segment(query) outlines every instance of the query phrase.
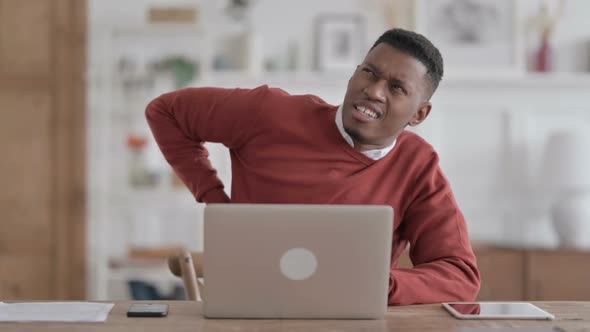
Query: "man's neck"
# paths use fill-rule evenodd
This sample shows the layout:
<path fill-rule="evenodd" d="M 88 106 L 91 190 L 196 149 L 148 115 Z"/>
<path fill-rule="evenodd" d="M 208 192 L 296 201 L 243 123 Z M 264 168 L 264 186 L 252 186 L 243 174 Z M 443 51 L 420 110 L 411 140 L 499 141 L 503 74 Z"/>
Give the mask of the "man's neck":
<path fill-rule="evenodd" d="M 349 133 L 347 133 L 343 126 L 342 111 L 342 104 L 338 108 L 335 118 L 336 125 L 341 134 L 344 139 L 350 146 L 363 154 L 368 157 L 374 160 L 378 160 L 382 158 L 392 150 L 395 144 L 395 138 L 389 146 L 382 147 L 382 148 L 377 145 L 367 144 L 362 144 L 354 140 Z"/>
<path fill-rule="evenodd" d="M 383 149 L 388 147 L 392 145 L 395 140 L 394 138 L 391 142 L 387 142 L 386 144 L 374 145 L 376 144 L 366 144 L 360 143 L 355 140 L 353 137 L 354 148 L 359 151 L 361 152 L 366 151 Z"/>

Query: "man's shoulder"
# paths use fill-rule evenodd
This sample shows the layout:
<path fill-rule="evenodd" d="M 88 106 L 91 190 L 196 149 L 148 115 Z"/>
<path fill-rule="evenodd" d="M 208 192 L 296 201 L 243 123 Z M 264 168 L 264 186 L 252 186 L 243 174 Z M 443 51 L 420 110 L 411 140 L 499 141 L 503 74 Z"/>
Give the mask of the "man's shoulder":
<path fill-rule="evenodd" d="M 258 104 L 260 115 L 257 119 L 257 125 L 259 129 L 267 134 L 280 132 L 285 133 L 281 128 L 287 129 L 290 132 L 306 131 L 308 135 L 311 132 L 324 132 L 328 122 L 334 123 L 334 115 L 338 107 L 327 103 L 318 96 L 310 94 L 304 94 L 298 95 L 292 94 L 282 89 L 265 85 L 255 89 L 265 92 Z"/>
<path fill-rule="evenodd" d="M 405 130 L 399 136 L 397 140 L 397 144 L 400 152 L 404 153 L 408 153 L 416 157 L 431 159 L 432 158 L 438 159 L 438 155 L 436 151 L 432 145 L 423 138 L 416 133 Z"/>
<path fill-rule="evenodd" d="M 267 89 L 269 98 L 275 98 L 284 102 L 288 101 L 296 103 L 301 103 L 323 105 L 328 105 L 323 99 L 316 95 L 312 94 L 292 94 L 278 87 L 270 87 L 266 85 L 258 88 L 262 88 Z"/>
<path fill-rule="evenodd" d="M 437 173 L 442 175 L 442 172 L 440 168 L 440 158 L 434 147 L 423 138 L 417 134 L 409 131 L 405 131 L 398 136 L 398 140 L 396 144 L 396 151 L 393 153 L 398 157 L 393 159 L 398 166 L 399 167 L 404 170 L 405 176 L 417 176 L 416 180 L 428 174 L 433 174 Z"/>

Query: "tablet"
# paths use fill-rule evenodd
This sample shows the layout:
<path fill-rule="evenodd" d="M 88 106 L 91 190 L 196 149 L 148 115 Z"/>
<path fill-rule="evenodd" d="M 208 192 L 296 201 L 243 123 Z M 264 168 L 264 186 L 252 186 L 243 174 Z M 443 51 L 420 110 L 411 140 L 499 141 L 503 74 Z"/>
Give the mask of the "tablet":
<path fill-rule="evenodd" d="M 530 303 L 522 302 L 449 302 L 447 303 L 442 303 L 443 307 L 451 314 L 458 319 L 526 319 L 553 320 L 555 316 Z"/>

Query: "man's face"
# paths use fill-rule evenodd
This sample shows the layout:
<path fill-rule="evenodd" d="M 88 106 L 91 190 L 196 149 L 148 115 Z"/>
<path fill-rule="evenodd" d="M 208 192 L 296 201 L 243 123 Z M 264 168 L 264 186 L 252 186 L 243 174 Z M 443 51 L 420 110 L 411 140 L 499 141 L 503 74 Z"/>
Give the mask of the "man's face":
<path fill-rule="evenodd" d="M 359 150 L 379 149 L 391 145 L 407 124 L 416 125 L 423 121 L 429 113 L 431 106 L 428 100 L 430 93 L 430 86 L 426 77 L 427 69 L 420 61 L 384 43 L 380 43 L 369 52 L 362 63 L 358 66 L 349 82 L 343 105 L 343 123 L 345 131 L 350 135 L 355 144 L 355 148 Z"/>

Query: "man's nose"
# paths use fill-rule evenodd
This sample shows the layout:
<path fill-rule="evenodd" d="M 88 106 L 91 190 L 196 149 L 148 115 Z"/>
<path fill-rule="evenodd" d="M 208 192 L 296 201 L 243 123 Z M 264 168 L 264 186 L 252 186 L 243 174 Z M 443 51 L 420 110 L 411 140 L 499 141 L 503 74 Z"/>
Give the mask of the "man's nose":
<path fill-rule="evenodd" d="M 387 87 L 387 82 L 383 79 L 381 79 L 374 82 L 371 82 L 371 84 L 365 87 L 364 92 L 367 96 L 369 99 L 381 102 L 385 102 L 386 91 Z"/>

